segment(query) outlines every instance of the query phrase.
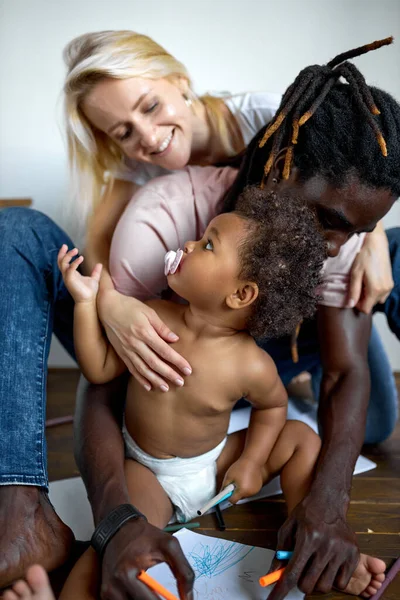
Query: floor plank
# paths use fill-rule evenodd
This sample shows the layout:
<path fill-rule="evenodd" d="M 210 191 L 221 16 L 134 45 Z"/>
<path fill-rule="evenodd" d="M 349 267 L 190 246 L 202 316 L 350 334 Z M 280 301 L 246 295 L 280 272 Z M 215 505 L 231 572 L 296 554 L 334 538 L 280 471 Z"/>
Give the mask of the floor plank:
<path fill-rule="evenodd" d="M 394 434 L 384 443 L 375 447 L 364 447 L 363 454 L 378 464 L 377 469 L 355 477 L 353 481 L 351 502 L 348 515 L 351 526 L 357 532 L 359 545 L 362 552 L 373 554 L 382 558 L 388 564 L 400 555 L 400 425 L 398 424 Z M 277 530 L 286 518 L 286 511 L 282 496 L 234 507 L 224 513 L 227 528 L 224 533 L 217 530 L 214 515 L 207 515 L 200 519 L 201 525 L 200 532 L 253 545 L 273 548 L 276 543 Z M 78 472 L 73 456 L 72 424 L 47 428 L 48 459 L 49 477 L 51 481 L 76 476 Z M 48 399 L 47 418 L 54 418 L 73 414 L 75 395 L 79 374 L 76 369 L 51 369 L 48 379 Z M 400 576 L 395 579 L 384 593 L 382 600 L 400 600 Z M 317 594 L 308 596 L 308 600 L 315 600 L 323 598 L 327 600 L 348 600 L 349 596 L 336 592 L 323 596 Z M 397 384 L 400 391 L 400 376 L 397 376 Z"/>

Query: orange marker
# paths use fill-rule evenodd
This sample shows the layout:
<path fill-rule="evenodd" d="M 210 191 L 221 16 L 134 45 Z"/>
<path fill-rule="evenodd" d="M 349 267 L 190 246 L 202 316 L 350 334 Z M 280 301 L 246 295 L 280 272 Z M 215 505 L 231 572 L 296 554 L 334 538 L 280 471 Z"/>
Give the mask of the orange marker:
<path fill-rule="evenodd" d="M 259 584 L 264 587 L 271 585 L 279 580 L 282 576 L 284 571 L 285 571 L 285 567 L 282 568 L 259 578 Z"/>
<path fill-rule="evenodd" d="M 142 570 L 137 576 L 137 578 L 147 585 L 151 589 L 158 594 L 165 598 L 165 600 L 180 600 L 176 596 L 159 583 L 146 572 Z"/>

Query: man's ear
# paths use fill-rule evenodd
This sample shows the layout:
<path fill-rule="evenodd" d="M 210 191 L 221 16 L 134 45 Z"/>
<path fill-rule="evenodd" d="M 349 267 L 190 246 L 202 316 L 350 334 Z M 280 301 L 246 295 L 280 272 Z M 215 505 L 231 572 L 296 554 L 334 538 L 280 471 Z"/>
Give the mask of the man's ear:
<path fill-rule="evenodd" d="M 243 282 L 233 293 L 226 297 L 225 301 L 228 307 L 232 309 L 242 309 L 247 307 L 251 305 L 257 298 L 259 293 L 259 289 L 256 283 L 252 282 Z"/>
<path fill-rule="evenodd" d="M 272 167 L 267 177 L 264 181 L 264 189 L 269 190 L 276 190 L 278 184 L 284 181 L 294 182 L 298 178 L 299 174 L 298 168 L 292 165 L 290 172 L 289 180 L 283 180 L 283 172 L 287 148 L 285 147 L 280 150 L 275 159 Z"/>

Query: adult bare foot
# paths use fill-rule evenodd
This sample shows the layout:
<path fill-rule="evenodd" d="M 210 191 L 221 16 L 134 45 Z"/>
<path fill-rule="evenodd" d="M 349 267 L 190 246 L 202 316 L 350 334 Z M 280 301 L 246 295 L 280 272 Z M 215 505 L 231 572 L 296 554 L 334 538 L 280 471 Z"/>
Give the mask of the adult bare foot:
<path fill-rule="evenodd" d="M 375 594 L 380 588 L 385 578 L 384 572 L 386 568 L 384 561 L 368 555 L 362 554 L 360 556 L 359 562 L 347 586 L 344 591 L 350 594 L 357 595 L 368 598 Z"/>
<path fill-rule="evenodd" d="M 15 583 L 12 588 L 4 593 L 3 600 L 55 600 L 46 571 L 40 565 L 34 565 L 27 570 L 26 577 L 26 581 L 20 580 Z"/>
<path fill-rule="evenodd" d="M 47 495 L 43 489 L 31 486 L 14 485 L 16 486 L 0 486 L 0 529 L 2 533 L 0 539 L 0 588 L 6 587 L 17 579 L 24 577 L 28 566 L 39 562 L 47 571 L 51 571 L 65 562 L 69 554 L 74 538 L 71 530 L 58 517 L 48 499 Z"/>

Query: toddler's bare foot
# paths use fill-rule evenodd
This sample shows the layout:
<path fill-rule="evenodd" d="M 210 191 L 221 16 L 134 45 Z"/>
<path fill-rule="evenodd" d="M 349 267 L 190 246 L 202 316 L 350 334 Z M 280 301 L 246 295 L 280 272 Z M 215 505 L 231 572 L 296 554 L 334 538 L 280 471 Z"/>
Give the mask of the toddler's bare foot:
<path fill-rule="evenodd" d="M 360 556 L 359 562 L 347 586 L 344 591 L 350 594 L 357 595 L 368 598 L 376 593 L 380 588 L 385 578 L 384 572 L 386 568 L 384 561 L 368 555 L 362 554 Z"/>
<path fill-rule="evenodd" d="M 37 564 L 28 569 L 26 576 L 26 581 L 21 580 L 16 582 L 11 589 L 6 591 L 3 596 L 4 600 L 55 600 L 49 581 L 47 574 L 43 568 Z"/>

